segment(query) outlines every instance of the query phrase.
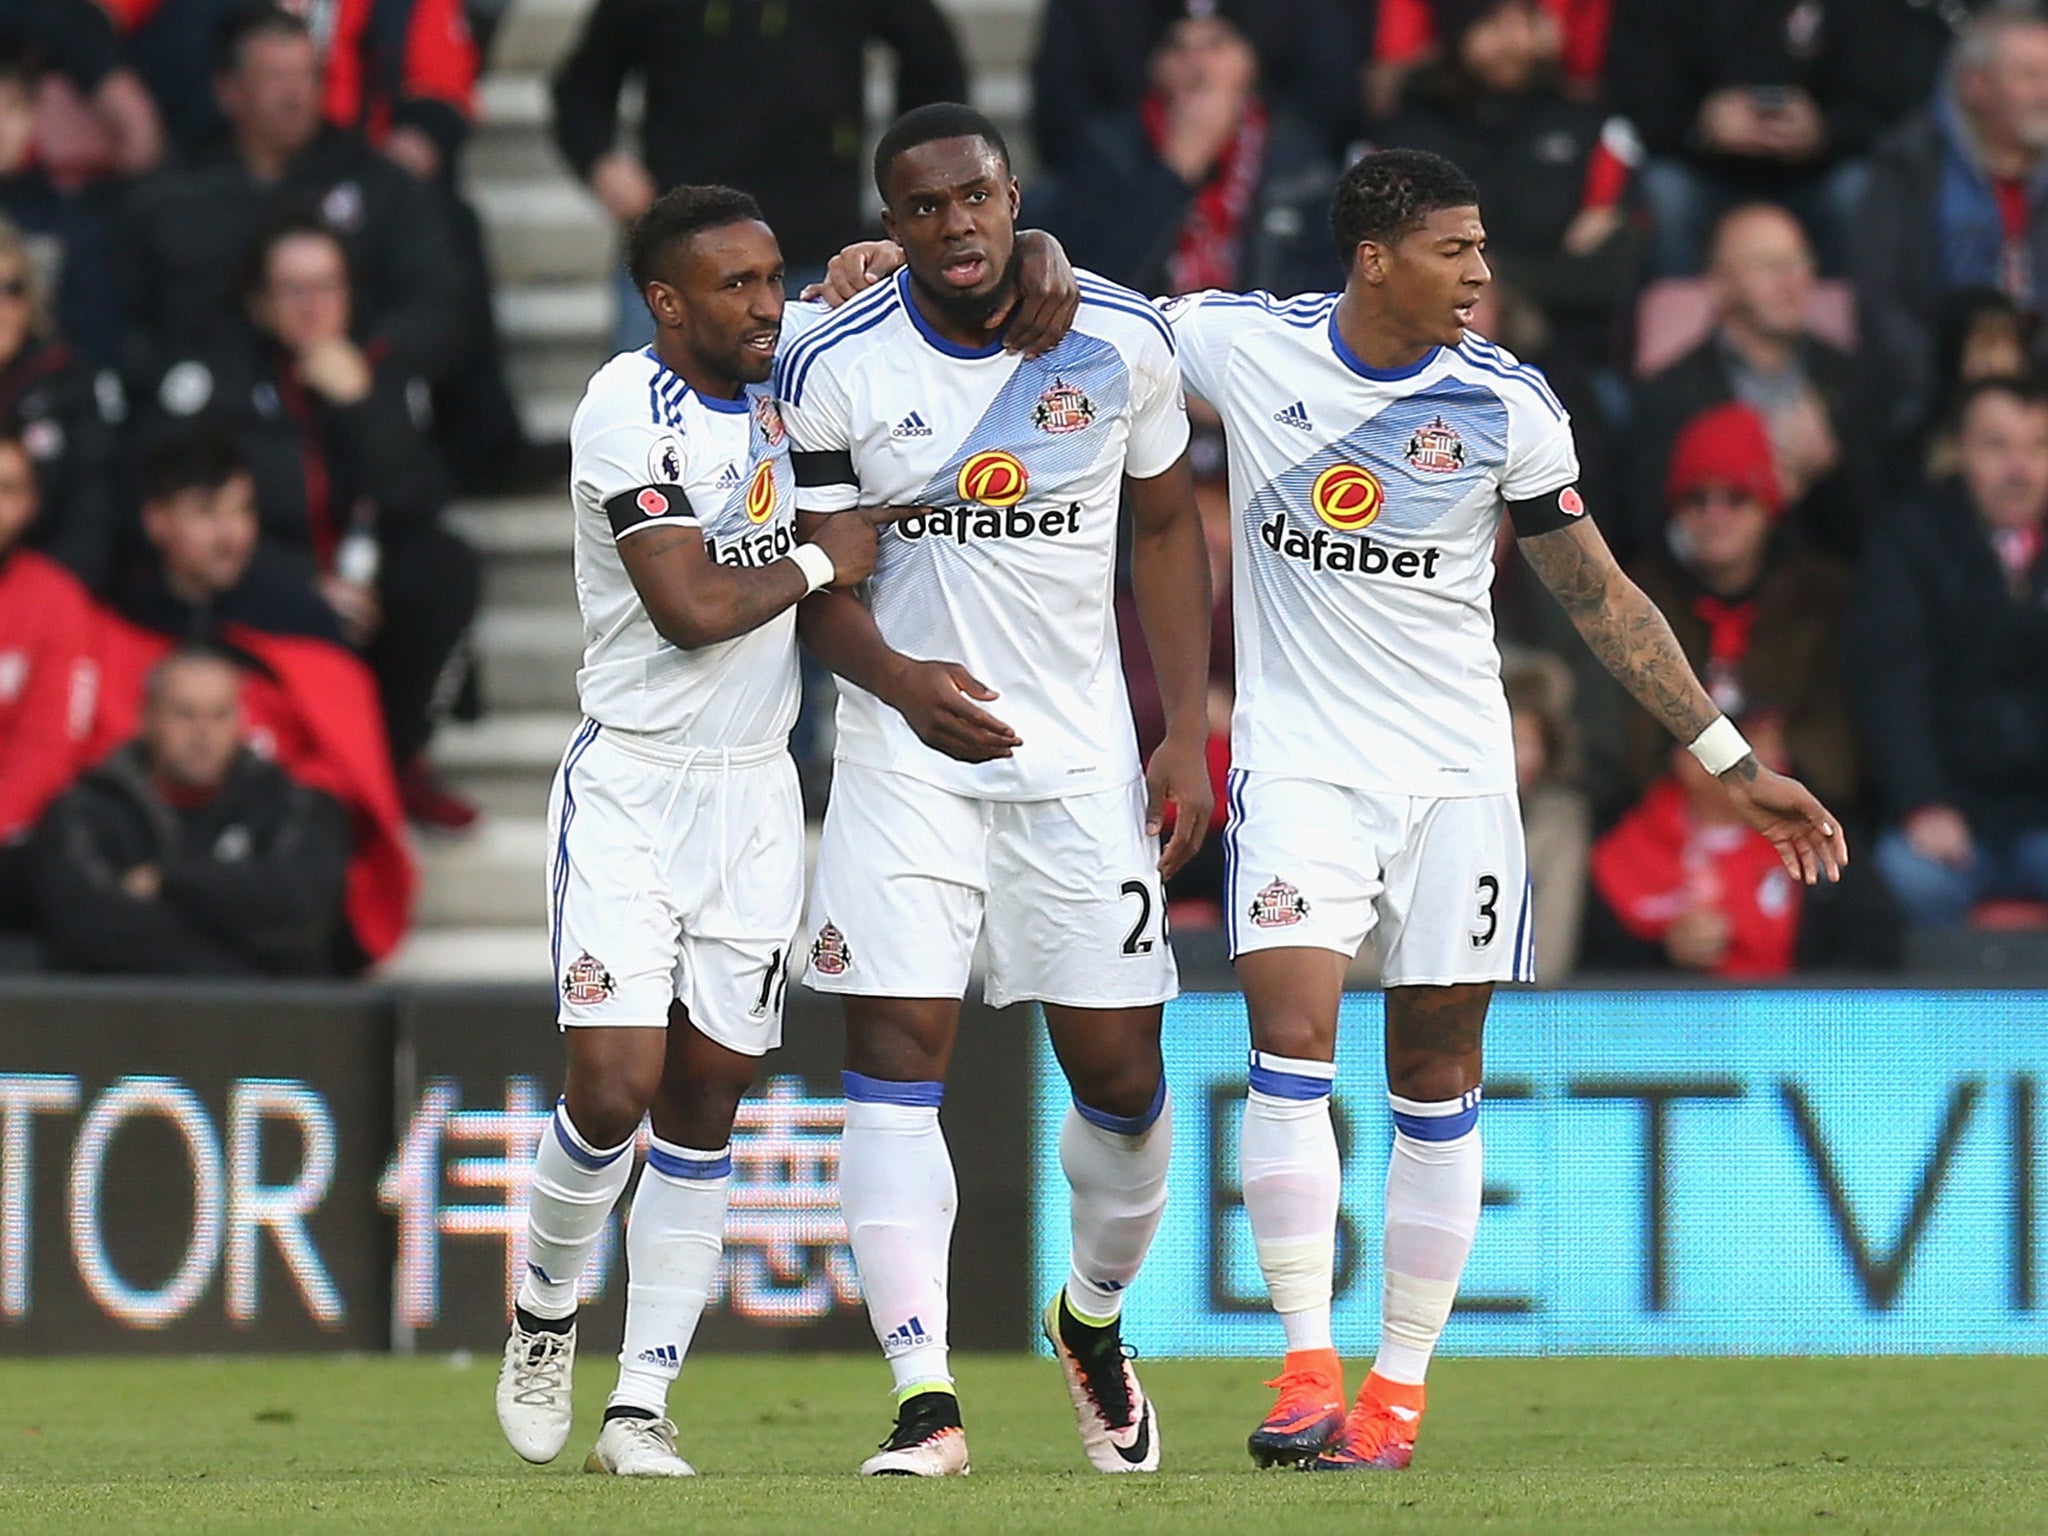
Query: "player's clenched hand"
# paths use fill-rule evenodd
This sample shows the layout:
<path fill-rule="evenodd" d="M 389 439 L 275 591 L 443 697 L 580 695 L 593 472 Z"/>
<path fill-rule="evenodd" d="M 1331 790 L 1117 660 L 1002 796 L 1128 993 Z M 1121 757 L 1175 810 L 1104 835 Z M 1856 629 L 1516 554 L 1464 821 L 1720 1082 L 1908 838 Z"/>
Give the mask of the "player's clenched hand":
<path fill-rule="evenodd" d="M 834 589 L 849 588 L 866 579 L 872 572 L 875 562 L 880 528 L 928 509 L 916 506 L 890 506 L 858 509 L 824 518 L 810 541 L 826 552 L 832 559 L 836 575 L 830 586 Z"/>
<path fill-rule="evenodd" d="M 1213 813 L 1213 791 L 1203 741 L 1180 742 L 1170 736 L 1153 754 L 1146 773 L 1147 795 L 1146 836 L 1157 838 L 1164 824 L 1164 807 L 1170 802 L 1176 809 L 1173 831 L 1157 863 L 1162 880 L 1171 879 L 1201 847 Z"/>
<path fill-rule="evenodd" d="M 1011 297 L 991 317 L 987 325 L 991 335 L 1002 334 L 1006 350 L 1036 358 L 1056 345 L 1066 336 L 1078 313 L 1080 295 L 1073 269 L 1058 241 L 1042 231 L 1024 230 L 1016 235 L 1017 281 Z"/>
<path fill-rule="evenodd" d="M 829 261 L 823 282 L 810 284 L 803 289 L 800 298 L 822 300 L 828 307 L 836 308 L 893 272 L 903 264 L 904 256 L 900 247 L 892 240 L 856 242 L 842 249 Z"/>
<path fill-rule="evenodd" d="M 1810 886 L 1821 878 L 1836 881 L 1849 856 L 1841 824 L 1802 783 L 1757 765 L 1753 777 L 1743 777 L 1751 759 L 1722 775 L 1722 781 L 1746 821 L 1774 844 L 1788 873 Z"/>
<path fill-rule="evenodd" d="M 1009 758 L 1022 741 L 1009 726 L 979 707 L 977 701 L 992 701 L 999 696 L 956 663 L 905 658 L 888 685 L 885 701 L 900 712 L 920 740 L 935 750 L 960 761 L 974 763 Z"/>

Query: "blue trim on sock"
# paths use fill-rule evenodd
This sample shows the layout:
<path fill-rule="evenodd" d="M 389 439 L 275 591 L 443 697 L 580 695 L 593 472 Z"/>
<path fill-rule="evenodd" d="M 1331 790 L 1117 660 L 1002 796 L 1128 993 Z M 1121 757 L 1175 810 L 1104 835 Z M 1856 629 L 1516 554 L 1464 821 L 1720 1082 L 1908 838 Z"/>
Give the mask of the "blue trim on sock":
<path fill-rule="evenodd" d="M 1075 1109 L 1084 1120 L 1106 1131 L 1123 1136 L 1136 1136 L 1144 1133 L 1156 1122 L 1163 1111 L 1167 1098 L 1166 1084 L 1163 1074 L 1152 1100 L 1147 1109 L 1134 1116 L 1119 1116 L 1093 1107 L 1074 1097 L 1072 1101 Z"/>
<path fill-rule="evenodd" d="M 1277 1071 L 1254 1063 L 1249 1069 L 1249 1082 L 1252 1089 L 1271 1097 L 1302 1101 L 1330 1097 L 1333 1085 L 1332 1079 Z"/>
<path fill-rule="evenodd" d="M 841 1074 L 843 1093 L 846 1099 L 855 1102 L 938 1108 L 942 1102 L 945 1087 L 944 1083 L 927 1081 L 901 1082 L 879 1079 L 845 1069 Z"/>
<path fill-rule="evenodd" d="M 557 1142 L 572 1160 L 585 1169 L 595 1171 L 611 1166 L 632 1144 L 631 1140 L 605 1154 L 597 1155 L 585 1149 L 573 1135 L 564 1099 L 559 1102 L 552 1123 Z"/>
<path fill-rule="evenodd" d="M 1479 1111 L 1475 1103 L 1450 1115 L 1435 1117 L 1414 1116 L 1393 1110 L 1393 1118 L 1397 1130 L 1415 1140 L 1430 1142 L 1444 1142 L 1457 1139 L 1473 1131 L 1476 1127 Z"/>
<path fill-rule="evenodd" d="M 656 1144 L 649 1148 L 648 1165 L 660 1174 L 675 1179 L 693 1181 L 710 1181 L 728 1177 L 732 1170 L 732 1160 L 728 1151 L 712 1159 L 697 1159 L 680 1157 Z"/>

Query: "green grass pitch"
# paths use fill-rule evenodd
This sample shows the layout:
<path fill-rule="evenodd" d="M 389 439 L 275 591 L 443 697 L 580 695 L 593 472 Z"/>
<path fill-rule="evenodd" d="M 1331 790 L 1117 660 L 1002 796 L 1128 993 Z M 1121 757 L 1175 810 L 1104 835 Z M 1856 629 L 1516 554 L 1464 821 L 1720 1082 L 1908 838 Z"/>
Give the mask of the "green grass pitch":
<path fill-rule="evenodd" d="M 583 1363 L 575 1437 L 554 1467 L 525 1467 L 501 1443 L 491 1409 L 494 1361 L 367 1358 L 0 1360 L 0 1531 L 12 1536 L 109 1531 L 494 1533 L 563 1536 L 996 1533 L 1282 1536 L 1304 1533 L 1909 1533 L 2048 1533 L 2048 1359 L 1442 1361 L 1432 1375 L 1432 1409 L 1410 1473 L 1331 1477 L 1251 1470 L 1242 1440 L 1266 1402 L 1255 1362 L 1150 1361 L 1144 1377 L 1160 1408 L 1166 1471 L 1155 1477 L 1099 1477 L 1085 1470 L 1054 1366 L 1028 1357 L 968 1357 L 959 1365 L 975 1474 L 941 1484 L 856 1480 L 850 1470 L 887 1427 L 883 1366 L 867 1358 L 702 1358 L 688 1364 L 673 1401 L 684 1452 L 706 1474 L 688 1483 L 623 1482 L 579 1473 L 611 1375 L 608 1360 Z"/>

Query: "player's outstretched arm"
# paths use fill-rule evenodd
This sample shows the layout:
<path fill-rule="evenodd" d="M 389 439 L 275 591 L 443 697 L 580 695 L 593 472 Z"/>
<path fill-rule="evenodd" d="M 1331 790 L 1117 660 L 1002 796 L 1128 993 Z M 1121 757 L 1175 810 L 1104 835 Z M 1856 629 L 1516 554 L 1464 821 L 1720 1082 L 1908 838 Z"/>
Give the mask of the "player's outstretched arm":
<path fill-rule="evenodd" d="M 878 527 L 920 510 L 916 508 L 874 508 L 833 519 L 795 553 L 758 568 L 727 566 L 711 559 L 700 530 L 694 526 L 644 527 L 619 540 L 620 557 L 653 624 L 662 636 L 682 649 L 695 649 L 751 632 L 821 587 L 851 585 L 865 579 L 873 567 Z"/>
<path fill-rule="evenodd" d="M 1700 739 L 1710 730 L 1733 732 L 1694 673 L 1664 616 L 1619 566 L 1592 520 L 1582 517 L 1570 525 L 1520 540 L 1523 553 L 1608 671 L 1683 744 L 1706 746 Z M 1836 879 L 1849 854 L 1839 822 L 1803 785 L 1760 764 L 1752 753 L 1744 752 L 1717 774 L 1748 822 L 1774 844 L 1789 874 L 1807 884 Z"/>
<path fill-rule="evenodd" d="M 1213 812 L 1213 790 L 1207 767 L 1207 697 L 1212 606 L 1211 573 L 1186 452 L 1160 476 L 1125 482 L 1132 513 L 1131 583 L 1140 623 L 1153 660 L 1165 714 L 1166 735 L 1147 767 L 1147 834 L 1158 835 L 1168 801 L 1176 806 L 1175 828 L 1158 862 L 1162 877 L 1172 878 L 1200 848 Z"/>

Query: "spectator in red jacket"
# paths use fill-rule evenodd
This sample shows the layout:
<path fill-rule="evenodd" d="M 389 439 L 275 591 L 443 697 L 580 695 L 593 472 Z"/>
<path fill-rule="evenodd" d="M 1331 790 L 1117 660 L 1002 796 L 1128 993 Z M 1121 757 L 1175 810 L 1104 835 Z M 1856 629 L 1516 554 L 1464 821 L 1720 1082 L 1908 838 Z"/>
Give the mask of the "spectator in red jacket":
<path fill-rule="evenodd" d="M 1731 813 L 1723 788 L 1682 748 L 1670 753 L 1670 770 L 1592 849 L 1585 954 L 1588 969 L 1670 969 L 1726 979 L 1767 979 L 1799 970 L 1884 970 L 1898 963 L 1900 921 L 1881 881 L 1858 874 L 1824 890 L 1807 891 L 1788 878 L 1771 845 Z M 1789 767 L 1776 719 L 1768 712 L 1747 716 L 1740 723 L 1760 762 Z"/>
<path fill-rule="evenodd" d="M 49 802 L 83 769 L 94 710 L 94 620 L 92 604 L 83 587 L 62 566 L 20 545 L 37 512 L 37 489 L 31 459 L 18 437 L 0 435 L 0 929 L 25 925 L 31 915 L 27 839 Z"/>

